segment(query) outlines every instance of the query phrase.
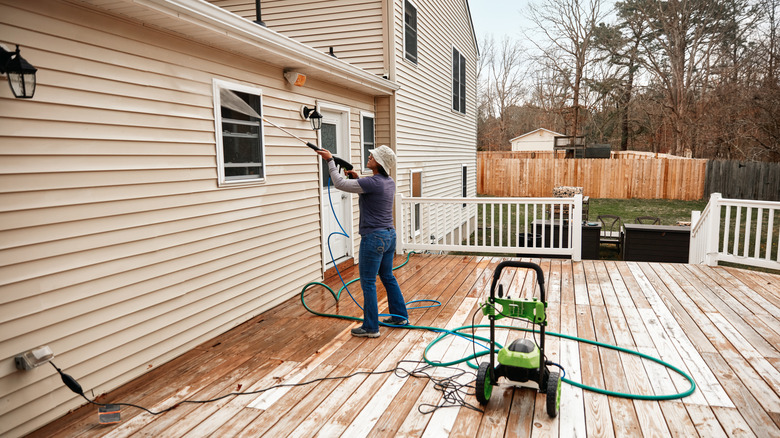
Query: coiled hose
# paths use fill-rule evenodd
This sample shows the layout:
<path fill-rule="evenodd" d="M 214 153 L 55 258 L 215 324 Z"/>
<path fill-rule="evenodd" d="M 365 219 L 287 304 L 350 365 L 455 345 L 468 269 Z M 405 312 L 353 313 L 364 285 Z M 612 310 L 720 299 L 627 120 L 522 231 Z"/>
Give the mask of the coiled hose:
<path fill-rule="evenodd" d="M 585 343 L 637 356 L 657 363 L 675 372 L 689 381 L 690 386 L 688 390 L 675 394 L 653 395 L 634 394 L 612 391 L 576 382 L 564 377 L 561 381 L 576 387 L 601 394 L 623 398 L 641 400 L 656 400 L 654 401 L 681 399 L 690 395 L 696 390 L 696 385 L 692 377 L 677 367 L 660 359 L 640 352 L 617 346 L 574 336 L 547 331 L 546 335 Z M 474 359 L 490 353 L 488 348 L 483 346 L 483 350 L 466 357 L 449 362 L 443 362 L 433 361 L 428 358 L 428 353 L 431 348 L 447 336 L 453 335 L 463 337 L 475 342 L 479 340 L 489 342 L 489 339 L 471 334 L 462 334 L 461 331 L 490 327 L 487 325 L 467 325 L 451 330 L 435 327 L 409 325 L 401 328 L 429 330 L 442 333 L 427 346 L 423 355 L 425 362 L 433 366 L 451 366 L 466 362 L 469 367 L 476 369 L 476 365 L 470 362 Z M 345 283 L 342 278 L 343 286 L 336 293 L 327 285 L 321 282 L 309 282 L 303 288 L 300 295 L 301 302 L 305 309 L 315 315 L 343 319 L 353 321 L 362 321 L 362 318 L 344 315 L 319 312 L 312 309 L 306 304 L 305 293 L 311 286 L 322 286 L 330 292 L 337 303 L 342 291 L 349 285 L 359 280 L 359 277 Z M 538 330 L 503 325 L 495 325 L 500 328 L 538 333 Z M 394 271 L 404 266 L 408 263 L 413 252 L 409 252 L 403 263 L 393 268 Z M 420 301 L 434 301 L 432 300 L 418 300 L 409 302 L 409 304 Z M 432 307 L 425 306 L 419 308 Z"/>

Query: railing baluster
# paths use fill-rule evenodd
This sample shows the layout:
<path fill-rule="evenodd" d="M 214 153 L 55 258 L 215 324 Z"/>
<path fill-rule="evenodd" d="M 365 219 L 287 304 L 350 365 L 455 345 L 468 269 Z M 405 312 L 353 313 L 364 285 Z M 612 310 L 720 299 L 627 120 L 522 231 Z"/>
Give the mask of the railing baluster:
<path fill-rule="evenodd" d="M 482 215 L 481 227 L 482 236 L 482 240 L 481 238 L 482 245 L 478 245 L 483 247 L 486 241 L 487 215 L 487 204 L 483 204 L 481 205 Z M 480 242 L 475 242 L 478 243 Z"/>
<path fill-rule="evenodd" d="M 755 247 L 754 250 L 754 258 L 758 259 L 760 250 L 760 242 L 762 234 L 761 231 L 762 231 L 763 213 L 763 208 L 758 208 L 757 212 L 756 225 Z"/>
<path fill-rule="evenodd" d="M 766 235 L 767 247 L 766 245 L 765 260 L 771 260 L 771 252 L 773 241 L 773 225 L 774 215 L 775 209 L 769 209 L 768 225 Z"/>
<path fill-rule="evenodd" d="M 740 231 L 741 219 L 741 207 L 736 205 L 735 216 L 734 241 L 732 254 L 738 254 L 738 248 Z"/>
<path fill-rule="evenodd" d="M 746 215 L 744 229 L 744 242 L 743 249 L 742 253 L 743 257 L 748 257 L 749 251 L 750 234 L 750 230 L 752 222 L 752 207 L 746 207 Z"/>
<path fill-rule="evenodd" d="M 724 234 L 724 238 L 722 248 L 719 248 L 718 252 L 726 253 L 728 250 L 729 234 L 730 228 L 731 214 L 731 210 L 732 206 L 727 205 L 725 208 L 725 219 Z M 718 220 L 720 219 L 718 216 Z"/>
<path fill-rule="evenodd" d="M 519 247 L 521 246 L 520 241 L 520 213 L 519 208 L 520 210 L 520 205 L 521 204 L 517 203 L 513 206 L 515 206 L 515 233 L 514 233 L 516 237 L 516 246 Z"/>

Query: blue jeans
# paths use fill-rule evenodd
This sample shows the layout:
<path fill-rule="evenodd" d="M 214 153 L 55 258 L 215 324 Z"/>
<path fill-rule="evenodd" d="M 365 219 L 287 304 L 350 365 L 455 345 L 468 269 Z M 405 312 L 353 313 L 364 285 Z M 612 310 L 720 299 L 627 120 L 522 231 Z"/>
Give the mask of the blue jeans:
<path fill-rule="evenodd" d="M 396 233 L 394 229 L 386 229 L 373 232 L 362 237 L 359 252 L 359 272 L 361 285 L 363 293 L 363 301 L 364 319 L 362 328 L 369 332 L 377 332 L 379 327 L 378 312 L 378 302 L 376 288 L 376 278 L 378 274 L 387 292 L 389 311 L 394 317 L 407 319 L 408 315 L 405 302 L 398 283 L 392 272 L 393 259 L 396 246 Z"/>

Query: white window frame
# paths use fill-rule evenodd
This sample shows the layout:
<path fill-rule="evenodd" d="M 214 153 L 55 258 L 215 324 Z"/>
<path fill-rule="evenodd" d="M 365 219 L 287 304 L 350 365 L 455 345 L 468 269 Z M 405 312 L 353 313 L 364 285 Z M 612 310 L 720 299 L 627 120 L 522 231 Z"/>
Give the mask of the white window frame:
<path fill-rule="evenodd" d="M 217 157 L 218 187 L 264 183 L 268 176 L 266 162 L 266 144 L 264 138 L 264 128 L 262 120 L 259 124 L 260 129 L 259 134 L 261 162 L 260 162 L 263 173 L 262 178 L 258 177 L 252 177 L 229 179 L 225 176 L 225 172 L 223 135 L 221 109 L 220 89 L 225 88 L 232 90 L 259 96 L 260 100 L 260 110 L 259 112 L 262 116 L 263 102 L 262 88 L 217 79 L 213 79 L 214 118 L 215 124 L 216 152 Z"/>
<path fill-rule="evenodd" d="M 463 52 L 453 45 L 450 58 L 452 67 L 451 71 L 455 69 L 454 60 L 454 52 L 457 52 L 459 64 L 458 65 L 458 83 L 459 83 L 457 108 L 455 108 L 455 97 L 452 92 L 450 93 L 452 97 L 450 107 L 451 111 L 460 114 L 466 114 L 466 106 L 465 91 L 466 77 L 465 64 L 466 60 Z M 454 71 L 451 77 L 450 88 L 452 90 L 456 78 L 455 78 Z M 461 65 L 463 65 L 463 78 L 460 77 Z M 461 97 L 463 100 L 463 108 L 460 107 L 460 103 Z"/>
<path fill-rule="evenodd" d="M 402 17 L 403 37 L 403 59 L 407 61 L 416 66 L 419 62 L 419 8 L 410 0 L 404 0 L 403 7 Z M 415 33 L 416 37 L 415 42 L 415 49 L 414 60 L 408 58 L 407 55 L 406 21 L 406 5 L 407 3 L 412 6 L 415 10 L 415 22 L 416 20 Z"/>
<path fill-rule="evenodd" d="M 370 117 L 373 121 L 373 130 L 374 134 L 373 145 L 372 149 L 376 149 L 376 120 L 375 116 L 373 112 L 360 111 L 359 117 L 360 117 L 359 125 L 360 127 L 360 146 L 361 168 L 361 172 L 365 174 L 367 173 L 371 173 L 371 170 L 366 167 L 368 157 L 364 141 L 364 131 L 363 133 L 364 126 L 363 122 L 365 117 Z"/>

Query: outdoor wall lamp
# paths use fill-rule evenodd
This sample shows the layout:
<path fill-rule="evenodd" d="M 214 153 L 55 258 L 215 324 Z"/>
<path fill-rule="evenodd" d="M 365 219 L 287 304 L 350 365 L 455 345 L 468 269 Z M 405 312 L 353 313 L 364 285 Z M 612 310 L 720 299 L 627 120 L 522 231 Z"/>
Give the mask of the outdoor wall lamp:
<path fill-rule="evenodd" d="M 301 110 L 301 115 L 304 120 L 310 120 L 312 127 L 312 129 L 316 131 L 321 129 L 322 121 L 323 116 L 314 108 L 309 108 L 304 105 Z"/>
<path fill-rule="evenodd" d="M 36 75 L 37 69 L 24 59 L 20 54 L 19 46 L 16 45 L 16 52 L 8 52 L 0 46 L 0 73 L 6 74 L 12 92 L 16 98 L 32 98 L 34 94 L 36 86 Z"/>

